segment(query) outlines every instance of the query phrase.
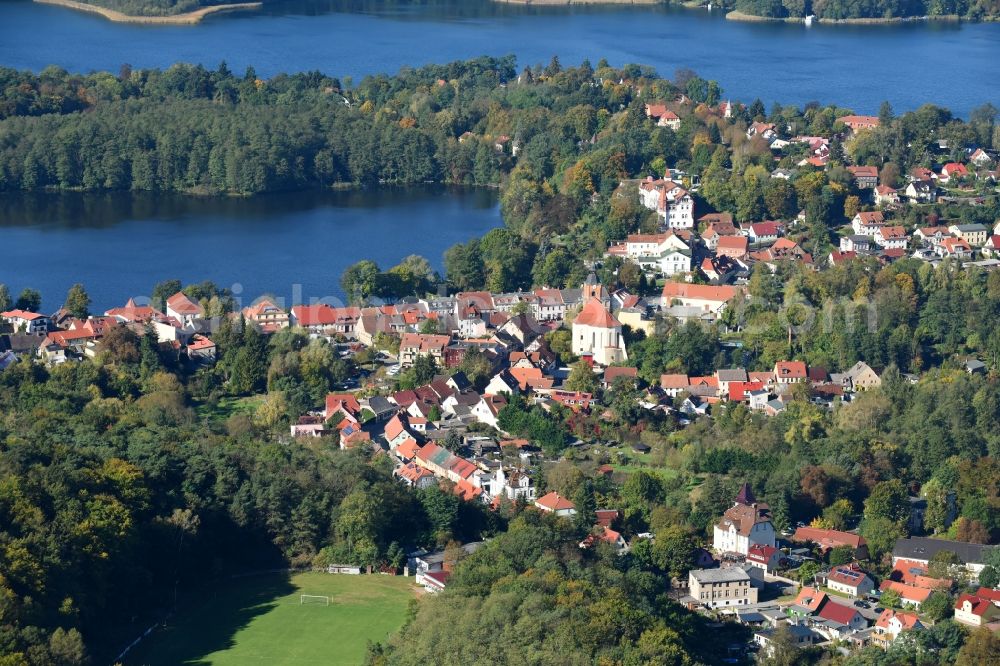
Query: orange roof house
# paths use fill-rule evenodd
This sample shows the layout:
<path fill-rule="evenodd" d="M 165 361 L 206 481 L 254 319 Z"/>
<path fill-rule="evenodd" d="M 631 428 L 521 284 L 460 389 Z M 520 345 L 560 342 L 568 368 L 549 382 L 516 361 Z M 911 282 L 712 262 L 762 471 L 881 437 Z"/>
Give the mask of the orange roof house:
<path fill-rule="evenodd" d="M 556 492 L 553 491 L 534 501 L 534 505 L 540 510 L 558 515 L 571 515 L 575 513 L 575 504 Z"/>

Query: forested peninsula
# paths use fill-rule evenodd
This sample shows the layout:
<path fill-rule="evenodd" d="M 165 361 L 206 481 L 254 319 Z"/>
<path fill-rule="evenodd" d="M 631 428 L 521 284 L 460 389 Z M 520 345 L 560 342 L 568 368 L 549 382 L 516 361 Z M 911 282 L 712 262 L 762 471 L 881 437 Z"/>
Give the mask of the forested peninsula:
<path fill-rule="evenodd" d="M 262 2 L 249 2 L 225 4 L 190 4 L 190 9 L 184 10 L 189 4 L 183 3 L 164 5 L 161 12 L 160 7 L 143 4 L 123 3 L 109 3 L 115 6 L 121 4 L 123 10 L 145 12 L 136 14 L 129 13 L 99 4 L 85 1 L 67 0 L 33 0 L 37 2 L 97 14 L 113 22 L 158 25 L 186 25 L 198 23 L 209 15 L 223 12 L 256 9 L 262 6 Z"/>

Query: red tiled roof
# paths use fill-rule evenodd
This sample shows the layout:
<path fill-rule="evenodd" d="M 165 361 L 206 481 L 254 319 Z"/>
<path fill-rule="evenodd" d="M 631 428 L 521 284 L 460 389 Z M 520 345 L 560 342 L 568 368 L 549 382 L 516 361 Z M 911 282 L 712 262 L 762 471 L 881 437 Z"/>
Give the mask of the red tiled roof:
<path fill-rule="evenodd" d="M 325 304 L 315 305 L 297 305 L 292 307 L 292 313 L 299 325 L 304 327 L 317 326 L 329 326 L 339 323 L 345 324 L 357 321 L 361 315 L 360 308 L 354 307 L 334 308 Z"/>
<path fill-rule="evenodd" d="M 742 382 L 738 381 L 729 383 L 729 400 L 735 402 L 743 401 L 748 399 L 748 393 L 754 391 L 763 390 L 764 384 L 758 381 L 752 382 Z"/>
<path fill-rule="evenodd" d="M 880 211 L 868 211 L 866 212 L 859 212 L 857 215 L 861 223 L 867 225 L 875 225 L 884 223 L 884 214 Z"/>
<path fill-rule="evenodd" d="M 611 384 L 618 377 L 638 377 L 638 369 L 633 367 L 611 366 L 606 368 L 604 374 L 604 383 Z"/>
<path fill-rule="evenodd" d="M 660 378 L 660 386 L 665 389 L 678 388 L 685 388 L 690 385 L 690 381 L 688 375 L 678 374 L 663 374 Z"/>
<path fill-rule="evenodd" d="M 901 239 L 907 236 L 905 229 L 901 226 L 885 226 L 880 228 L 877 232 L 883 239 Z"/>
<path fill-rule="evenodd" d="M 284 313 L 284 310 L 280 308 L 270 300 L 265 298 L 255 304 L 243 309 L 243 315 L 249 319 L 255 319 L 265 314 L 271 314 Z"/>
<path fill-rule="evenodd" d="M 449 344 L 451 339 L 449 335 L 432 335 L 416 333 L 404 333 L 401 338 L 400 349 L 416 349 L 420 353 L 429 353 L 435 351 L 441 350 Z"/>
<path fill-rule="evenodd" d="M 455 473 L 457 475 L 462 479 L 468 479 L 477 469 L 476 465 L 469 461 L 456 456 L 453 459 L 448 466 L 448 470 Z"/>
<path fill-rule="evenodd" d="M 853 129 L 859 127 L 878 127 L 880 123 L 879 117 L 875 116 L 847 115 L 836 119 L 836 121 L 844 124 Z"/>
<path fill-rule="evenodd" d="M 721 236 L 718 241 L 717 248 L 717 252 L 725 250 L 731 250 L 746 251 L 748 246 L 748 239 L 743 236 Z"/>
<path fill-rule="evenodd" d="M 919 623 L 919 618 L 917 614 L 903 611 L 894 611 L 891 609 L 885 609 L 879 617 L 876 626 L 882 628 L 888 628 L 890 620 L 895 617 L 902 625 L 904 629 L 911 629 Z"/>
<path fill-rule="evenodd" d="M 167 299 L 166 304 L 173 311 L 181 315 L 201 315 L 203 311 L 202 307 L 190 299 L 187 295 L 182 292 L 178 292 Z"/>
<path fill-rule="evenodd" d="M 404 417 L 399 414 L 394 415 L 385 426 L 384 433 L 385 437 L 389 440 L 393 440 L 406 430 L 406 425 L 404 421 Z"/>
<path fill-rule="evenodd" d="M 933 591 L 926 588 L 920 588 L 910 585 L 889 580 L 884 580 L 879 587 L 881 591 L 891 590 L 897 593 L 902 600 L 912 602 L 921 603 L 927 599 Z"/>
<path fill-rule="evenodd" d="M 328 418 L 333 415 L 336 411 L 341 410 L 347 413 L 354 415 L 358 414 L 361 409 L 356 397 L 352 394 L 348 393 L 332 393 L 327 395 L 326 400 L 326 413 Z"/>
<path fill-rule="evenodd" d="M 541 508 L 550 511 L 556 511 L 574 509 L 575 507 L 574 503 L 561 496 L 557 492 L 553 491 L 538 499 L 534 502 Z"/>
<path fill-rule="evenodd" d="M 606 527 L 610 526 L 613 521 L 619 517 L 619 511 L 612 509 L 606 509 L 602 510 L 596 510 L 595 513 L 597 524 Z"/>
<path fill-rule="evenodd" d="M 586 303 L 580 312 L 574 320 L 573 324 L 585 325 L 600 328 L 616 328 L 621 326 L 620 322 L 611 315 L 601 302 L 601 301 L 595 298 L 591 298 Z"/>
<path fill-rule="evenodd" d="M 778 552 L 778 549 L 772 546 L 768 546 L 763 544 L 752 544 L 748 550 L 747 559 L 759 562 L 765 563 L 769 562 L 773 555 Z"/>
<path fill-rule="evenodd" d="M 778 379 L 803 379 L 807 377 L 807 372 L 805 363 L 801 361 L 778 361 L 775 366 L 775 374 Z"/>
<path fill-rule="evenodd" d="M 410 462 L 400 468 L 397 473 L 401 477 L 408 480 L 412 483 L 415 484 L 423 478 L 433 477 L 433 473 L 425 468 Z"/>
<path fill-rule="evenodd" d="M 662 295 L 668 302 L 673 299 L 691 299 L 723 302 L 727 302 L 735 297 L 740 292 L 737 288 L 729 286 L 715 286 L 673 282 L 667 282 L 664 286 Z"/>
<path fill-rule="evenodd" d="M 970 612 L 975 615 L 982 616 L 987 612 L 992 605 L 991 601 L 972 594 L 965 593 L 959 596 L 954 606 L 955 610 L 960 610 L 967 600 L 971 605 Z"/>
<path fill-rule="evenodd" d="M 826 593 L 807 586 L 801 588 L 793 604 L 805 607 L 814 612 L 820 607 L 827 598 Z"/>
<path fill-rule="evenodd" d="M 860 177 L 878 177 L 878 168 L 874 166 L 851 166 L 847 168 L 848 172 L 852 174 L 855 178 Z"/>
<path fill-rule="evenodd" d="M 458 495 L 460 499 L 467 501 L 473 500 L 482 495 L 482 489 L 474 486 L 463 478 L 457 483 L 456 483 L 453 490 L 454 494 Z"/>
<path fill-rule="evenodd" d="M 45 317 L 45 315 L 24 310 L 16 309 L 0 313 L 0 316 L 7 318 L 16 318 L 31 321 Z"/>
<path fill-rule="evenodd" d="M 413 458 L 420 447 L 416 440 L 410 437 L 396 447 L 396 452 L 399 456 L 408 460 Z"/>
<path fill-rule="evenodd" d="M 194 335 L 187 348 L 193 351 L 198 351 L 210 349 L 216 346 L 214 342 L 208 338 L 201 335 Z"/>
<path fill-rule="evenodd" d="M 833 601 L 831 598 L 822 607 L 817 616 L 848 626 L 858 613 L 856 609 Z"/>
<path fill-rule="evenodd" d="M 855 567 L 849 566 L 840 566 L 832 568 L 828 574 L 828 579 L 845 586 L 857 588 L 864 581 L 867 576 L 864 572 Z"/>
<path fill-rule="evenodd" d="M 826 548 L 832 548 L 840 546 L 849 546 L 856 549 L 866 544 L 865 539 L 859 535 L 848 532 L 810 527 L 799 527 L 790 540 L 797 542 L 812 542 Z"/>
<path fill-rule="evenodd" d="M 763 222 L 751 224 L 750 227 L 751 232 L 756 236 L 770 236 L 777 235 L 779 231 L 779 227 L 778 224 L 772 221 L 766 221 L 768 222 Z"/>

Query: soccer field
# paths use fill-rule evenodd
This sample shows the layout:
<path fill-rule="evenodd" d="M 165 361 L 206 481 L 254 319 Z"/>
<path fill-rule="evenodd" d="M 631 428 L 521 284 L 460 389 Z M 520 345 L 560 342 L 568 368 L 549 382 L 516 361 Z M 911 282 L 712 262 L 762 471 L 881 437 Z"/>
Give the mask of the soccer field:
<path fill-rule="evenodd" d="M 377 575 L 352 576 L 310 572 L 291 575 L 268 575 L 238 579 L 219 588 L 199 607 L 178 613 L 165 628 L 153 635 L 126 659 L 126 665 L 172 666 L 182 664 L 225 666 L 245 664 L 291 665 L 328 664 L 358 665 L 363 662 L 367 641 L 382 641 L 402 625 L 409 600 L 414 597 L 412 579 Z M 330 596 L 330 604 L 300 604 L 301 594 Z"/>

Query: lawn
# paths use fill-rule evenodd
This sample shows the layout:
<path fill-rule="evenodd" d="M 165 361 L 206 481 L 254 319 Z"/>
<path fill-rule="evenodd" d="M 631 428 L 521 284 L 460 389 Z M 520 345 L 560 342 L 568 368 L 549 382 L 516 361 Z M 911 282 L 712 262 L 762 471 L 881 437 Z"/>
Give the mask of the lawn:
<path fill-rule="evenodd" d="M 249 415 L 259 406 L 262 400 L 262 396 L 235 397 L 226 396 L 219 399 L 215 406 L 204 403 L 195 404 L 196 412 L 200 417 L 223 421 L 236 414 L 243 413 Z"/>
<path fill-rule="evenodd" d="M 250 664 L 285 665 L 333 664 L 354 665 L 363 663 L 367 641 L 383 641 L 403 623 L 409 601 L 414 597 L 412 579 L 377 575 L 354 576 L 309 572 L 289 576 L 277 574 L 243 578 L 229 582 L 210 593 L 201 605 L 178 614 L 126 659 L 126 665 L 160 666 L 186 664 L 229 666 Z M 299 604 L 301 594 L 330 596 L 330 605 Z"/>
<path fill-rule="evenodd" d="M 678 470 L 666 467 L 658 467 L 642 465 L 641 464 L 617 464 L 613 465 L 615 471 L 628 474 L 642 471 L 652 475 L 659 476 L 665 480 L 669 480 L 675 477 L 679 474 Z"/>

